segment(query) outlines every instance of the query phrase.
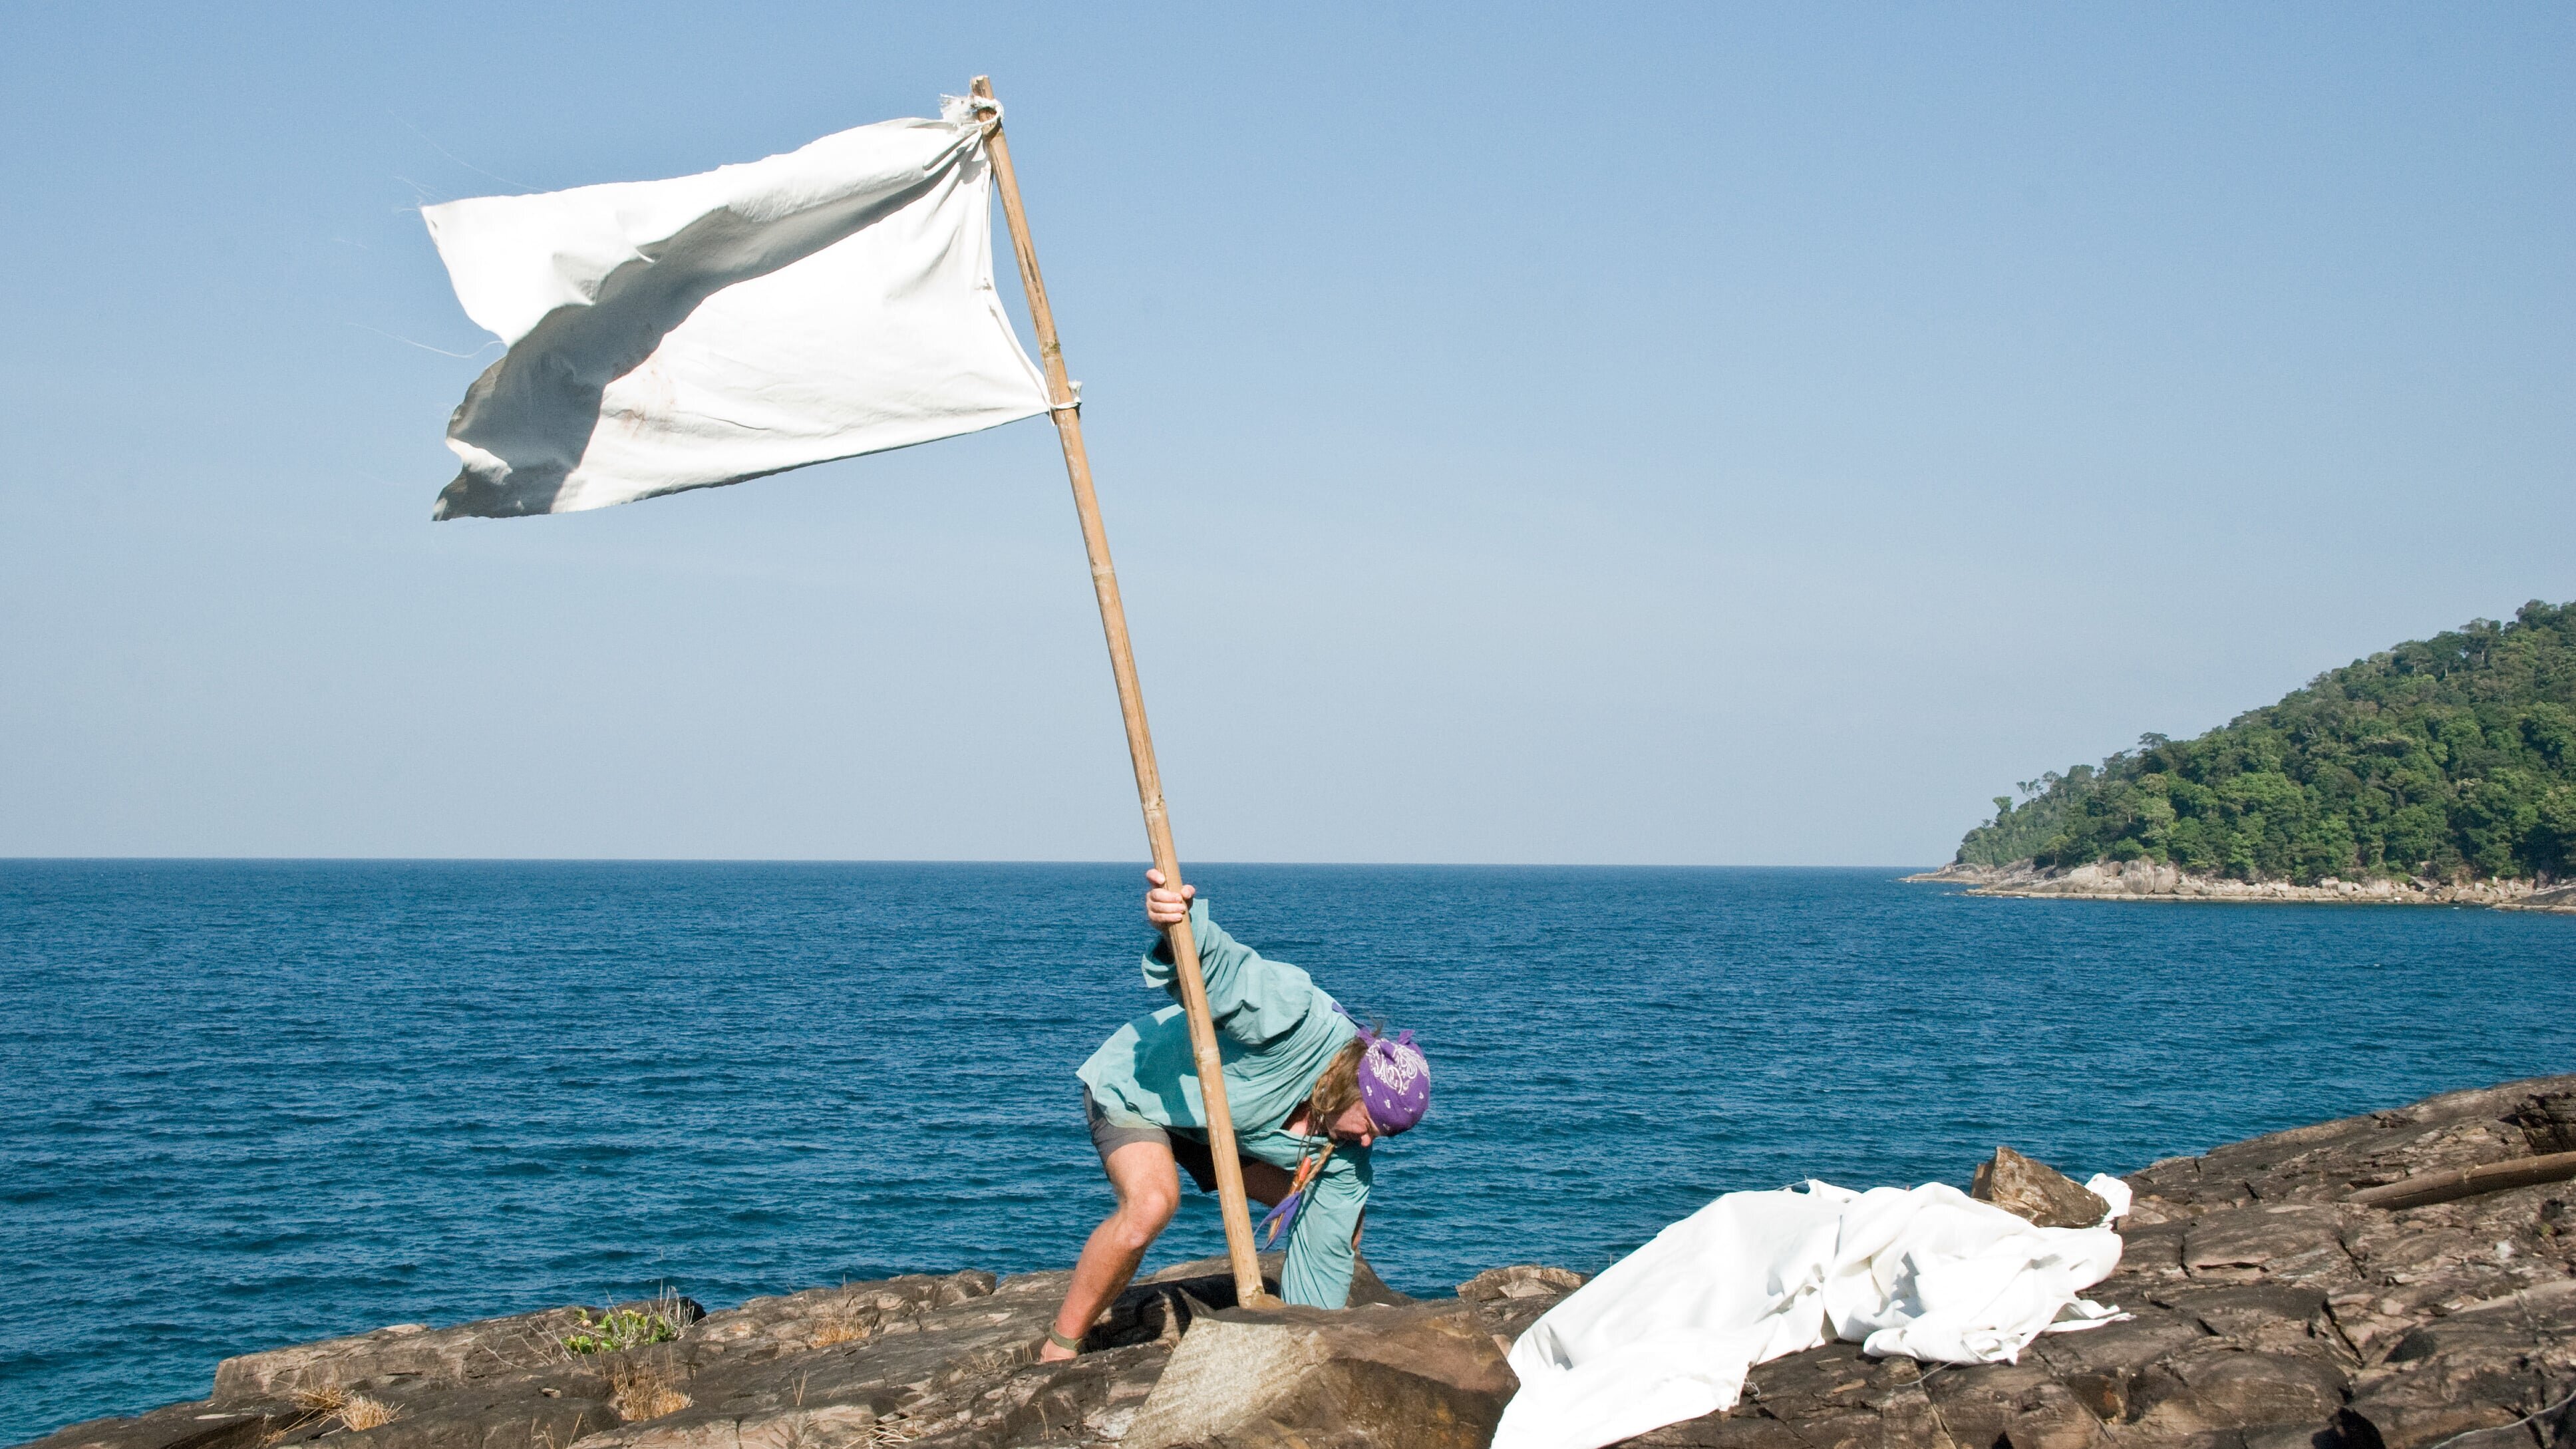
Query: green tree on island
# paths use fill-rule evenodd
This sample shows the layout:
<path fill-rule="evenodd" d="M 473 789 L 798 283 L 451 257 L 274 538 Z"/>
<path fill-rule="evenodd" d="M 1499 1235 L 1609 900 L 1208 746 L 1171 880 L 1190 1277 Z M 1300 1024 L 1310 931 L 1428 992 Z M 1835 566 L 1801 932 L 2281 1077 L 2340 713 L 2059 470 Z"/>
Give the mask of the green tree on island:
<path fill-rule="evenodd" d="M 1956 857 L 1963 865 L 2000 867 L 2027 859 L 2044 868 L 2145 859 L 2201 874 L 2310 884 L 2323 877 L 2562 878 L 2576 872 L 2576 606 L 2531 602 L 2504 624 L 2482 619 L 2428 640 L 2408 642 L 2320 676 L 2304 688 L 2187 742 L 2147 734 L 2135 749 L 2022 784 L 2020 804 L 1999 796 L 1995 818 L 1967 832 Z"/>

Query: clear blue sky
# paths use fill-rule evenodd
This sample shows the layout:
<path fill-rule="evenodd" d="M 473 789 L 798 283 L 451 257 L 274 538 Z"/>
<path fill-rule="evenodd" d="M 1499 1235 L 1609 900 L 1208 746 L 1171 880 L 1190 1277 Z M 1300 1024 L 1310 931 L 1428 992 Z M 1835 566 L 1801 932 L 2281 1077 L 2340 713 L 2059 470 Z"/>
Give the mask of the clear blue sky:
<path fill-rule="evenodd" d="M 1940 860 L 2010 783 L 2162 733 L 2192 734 L 2376 647 L 2576 590 L 2576 10 L 2563 5 L 1506 8 L 651 6 L 90 7 L 13 3 L 0 52 L 0 380 L 0 854 L 1128 858 L 1143 852 L 1113 700 L 1052 432 L 1042 424 L 594 514 L 432 526 L 447 414 L 491 352 L 454 303 L 414 208 L 426 200 L 688 173 L 933 106 L 981 70 L 996 78 L 1087 417 L 1185 858 L 1888 864 Z"/>

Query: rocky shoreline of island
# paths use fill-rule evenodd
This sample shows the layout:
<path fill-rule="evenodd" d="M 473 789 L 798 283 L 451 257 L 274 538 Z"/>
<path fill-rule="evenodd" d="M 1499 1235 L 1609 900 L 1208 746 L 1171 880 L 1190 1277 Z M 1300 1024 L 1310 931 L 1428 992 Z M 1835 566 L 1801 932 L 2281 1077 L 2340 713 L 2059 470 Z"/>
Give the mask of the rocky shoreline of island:
<path fill-rule="evenodd" d="M 2098 861 L 2065 868 L 2040 867 L 2027 860 L 1998 868 L 1957 863 L 1900 878 L 1905 882 L 1967 886 L 1966 894 L 1989 897 L 2419 906 L 2456 906 L 2576 914 L 2576 884 L 2521 879 L 2440 881 L 2418 877 L 2346 879 L 2331 876 L 2306 884 L 2282 880 L 2245 880 L 2190 872 L 2173 865 L 2141 859 L 2124 862 Z"/>
<path fill-rule="evenodd" d="M 409 1324 L 224 1359 L 205 1399 L 72 1426 L 35 1443 L 42 1449 L 841 1449 L 1308 1445 L 1308 1449 L 1484 1445 L 1517 1383 L 1502 1355 L 1511 1340 L 1586 1279 L 1539 1263 L 1495 1268 L 1436 1298 L 1407 1298 L 1362 1267 L 1349 1310 L 1239 1309 L 1220 1260 L 1156 1273 L 1116 1300 L 1069 1363 L 1036 1360 L 1065 1275 L 966 1271 L 819 1287 L 712 1312 L 677 1294 L 599 1311 L 570 1307 L 443 1327 Z M 1737 1407 L 1623 1442 L 1749 1449 L 2432 1449 L 2474 1434 L 2460 1449 L 2576 1443 L 2576 1075 L 2513 1082 L 2267 1135 L 2134 1171 L 2119 1268 L 2087 1293 L 2126 1315 L 2100 1328 L 2036 1339 L 2015 1363 L 1944 1365 L 1865 1355 L 1843 1342 L 1759 1364 Z M 1979 1175 L 1978 1195 L 2037 1222 L 2080 1191 L 2045 1167 L 2001 1150 Z"/>

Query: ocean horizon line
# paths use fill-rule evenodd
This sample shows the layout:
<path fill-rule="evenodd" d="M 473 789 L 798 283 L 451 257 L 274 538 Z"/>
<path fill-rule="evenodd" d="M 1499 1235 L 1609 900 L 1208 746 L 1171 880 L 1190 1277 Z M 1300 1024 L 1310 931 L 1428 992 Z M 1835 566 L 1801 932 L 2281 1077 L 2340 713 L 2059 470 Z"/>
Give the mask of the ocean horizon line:
<path fill-rule="evenodd" d="M 0 866 L 34 864 L 417 864 L 895 866 L 1122 866 L 1151 864 L 1148 859 L 1069 858 L 661 856 L 238 855 L 0 855 Z M 1475 861 L 1381 861 L 1201 859 L 1188 862 L 1184 868 L 1552 870 L 1788 871 L 1928 871 L 1938 866 L 1912 863 L 1775 863 Z"/>

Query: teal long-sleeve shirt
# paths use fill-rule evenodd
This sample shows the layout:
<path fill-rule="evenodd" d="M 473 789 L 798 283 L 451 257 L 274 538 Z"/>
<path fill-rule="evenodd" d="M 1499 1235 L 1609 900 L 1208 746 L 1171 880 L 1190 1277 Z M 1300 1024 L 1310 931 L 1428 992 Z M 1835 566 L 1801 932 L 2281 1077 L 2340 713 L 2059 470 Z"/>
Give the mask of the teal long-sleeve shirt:
<path fill-rule="evenodd" d="M 1217 928 L 1201 900 L 1192 906 L 1191 921 L 1218 1040 L 1229 1108 L 1241 1154 L 1295 1172 L 1302 1158 L 1323 1148 L 1323 1140 L 1289 1132 L 1285 1125 L 1356 1027 L 1302 968 L 1263 957 Z M 1141 959 L 1146 982 L 1173 995 L 1175 1004 L 1128 1022 L 1076 1072 L 1104 1111 L 1202 1137 L 1206 1120 L 1169 943 L 1160 942 Z M 1369 1149 L 1342 1143 L 1309 1188 L 1288 1234 L 1281 1295 L 1290 1303 L 1339 1309 L 1346 1304 L 1356 1256 L 1353 1240 L 1371 1188 Z"/>

